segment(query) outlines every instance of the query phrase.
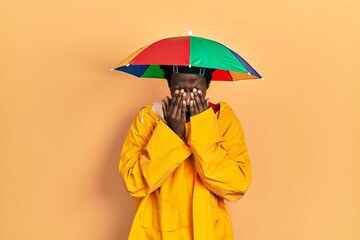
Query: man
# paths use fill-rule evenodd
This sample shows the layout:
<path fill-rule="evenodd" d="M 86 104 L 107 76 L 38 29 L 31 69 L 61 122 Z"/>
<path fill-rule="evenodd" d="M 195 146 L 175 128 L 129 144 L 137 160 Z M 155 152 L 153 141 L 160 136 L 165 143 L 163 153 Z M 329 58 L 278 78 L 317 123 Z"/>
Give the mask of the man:
<path fill-rule="evenodd" d="M 171 240 L 180 239 L 191 240 L 233 239 L 231 221 L 224 200 L 235 201 L 244 195 L 251 182 L 251 166 L 245 142 L 242 128 L 232 109 L 225 103 L 213 104 L 208 102 L 205 98 L 207 90 L 210 84 L 212 70 L 203 68 L 175 66 L 162 66 L 169 85 L 171 96 L 142 108 L 131 126 L 123 147 L 120 160 L 119 170 L 125 182 L 127 190 L 134 200 L 137 209 L 129 235 L 129 240 L 156 239 Z"/>

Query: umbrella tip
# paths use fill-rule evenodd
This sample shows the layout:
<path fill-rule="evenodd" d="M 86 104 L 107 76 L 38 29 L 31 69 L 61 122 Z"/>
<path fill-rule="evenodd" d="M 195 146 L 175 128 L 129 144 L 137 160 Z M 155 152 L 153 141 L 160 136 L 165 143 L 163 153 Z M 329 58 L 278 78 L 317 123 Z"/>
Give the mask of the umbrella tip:
<path fill-rule="evenodd" d="M 192 36 L 192 30 L 188 30 L 188 36 Z"/>

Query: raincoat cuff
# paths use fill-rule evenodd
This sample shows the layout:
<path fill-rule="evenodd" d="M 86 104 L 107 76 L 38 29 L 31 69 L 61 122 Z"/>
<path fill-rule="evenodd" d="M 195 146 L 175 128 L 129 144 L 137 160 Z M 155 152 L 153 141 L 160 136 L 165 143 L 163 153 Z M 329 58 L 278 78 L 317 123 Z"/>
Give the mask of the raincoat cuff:
<path fill-rule="evenodd" d="M 211 107 L 203 112 L 194 116 L 190 118 L 191 125 L 191 129 L 190 144 L 192 146 L 196 145 L 198 147 L 202 147 L 207 148 L 214 144 L 214 143 L 222 141 L 222 137 L 217 119 L 215 114 Z"/>
<path fill-rule="evenodd" d="M 146 148 L 152 159 L 157 159 L 165 164 L 173 163 L 175 164 L 181 162 L 191 155 L 191 151 L 188 145 L 185 144 L 183 140 L 178 137 L 162 120 L 160 120 L 151 137 Z"/>

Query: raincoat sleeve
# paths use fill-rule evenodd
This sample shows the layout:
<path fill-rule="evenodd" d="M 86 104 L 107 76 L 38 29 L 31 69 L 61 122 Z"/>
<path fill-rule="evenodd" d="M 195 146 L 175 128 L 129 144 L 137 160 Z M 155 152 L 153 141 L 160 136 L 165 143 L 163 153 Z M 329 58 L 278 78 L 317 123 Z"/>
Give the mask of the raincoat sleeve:
<path fill-rule="evenodd" d="M 191 136 L 189 140 L 189 144 L 194 155 L 195 159 L 195 167 L 205 186 L 212 192 L 220 197 L 229 201 L 236 201 L 246 192 L 252 180 L 251 169 L 251 165 L 244 139 L 243 131 L 240 123 L 231 108 L 226 105 L 224 111 L 222 111 L 218 120 L 211 108 L 197 115 L 191 117 Z"/>
<path fill-rule="evenodd" d="M 143 197 L 148 195 L 162 185 L 168 177 L 191 153 L 190 149 L 160 118 L 156 121 L 148 115 L 149 108 L 146 108 L 141 111 L 133 122 L 130 128 L 124 143 L 120 158 L 119 171 L 123 178 L 127 189 L 130 195 L 134 197 Z"/>

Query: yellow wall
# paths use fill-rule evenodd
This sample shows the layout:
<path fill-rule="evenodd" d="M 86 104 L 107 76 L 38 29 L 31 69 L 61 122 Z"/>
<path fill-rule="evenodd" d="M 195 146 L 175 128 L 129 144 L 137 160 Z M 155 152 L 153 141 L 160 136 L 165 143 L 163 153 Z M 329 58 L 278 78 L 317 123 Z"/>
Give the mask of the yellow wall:
<path fill-rule="evenodd" d="M 184 0 L 180 2 L 157 0 L 148 1 L 92 0 L 33 1 L 17 0 L 1 0 L 0 6 L 0 240 L 106 240 L 125 239 L 134 213 L 132 203 L 117 172 L 118 155 L 129 125 L 140 107 L 164 96 L 168 91 L 164 80 L 138 79 L 120 72 L 112 72 L 108 70 L 138 48 L 165 37 L 185 35 L 190 28 L 194 35 L 213 39 L 223 43 L 241 54 L 264 76 L 265 81 L 256 80 L 226 83 L 222 82 L 212 83 L 208 96 L 214 101 L 224 100 L 232 105 L 243 125 L 254 168 L 254 182 L 245 197 L 235 204 L 229 203 L 236 239 L 265 240 L 355 240 L 360 239 L 360 79 L 359 75 L 360 59 L 360 2 L 356 0 L 328 1 L 301 0 L 245 1 Z"/>

